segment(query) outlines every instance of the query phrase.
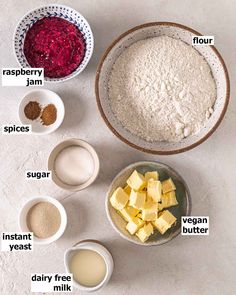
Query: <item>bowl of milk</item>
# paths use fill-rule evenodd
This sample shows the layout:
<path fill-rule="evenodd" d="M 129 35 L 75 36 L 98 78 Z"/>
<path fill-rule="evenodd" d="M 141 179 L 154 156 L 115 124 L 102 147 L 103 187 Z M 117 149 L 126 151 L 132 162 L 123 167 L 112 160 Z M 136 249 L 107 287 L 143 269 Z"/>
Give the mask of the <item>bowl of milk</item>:
<path fill-rule="evenodd" d="M 100 289 L 106 285 L 110 279 L 113 271 L 114 264 L 112 256 L 108 250 L 102 245 L 98 242 L 93 240 L 88 240 L 80 242 L 74 246 L 66 250 L 64 257 L 65 268 L 67 272 L 73 274 L 73 283 L 74 287 L 82 291 L 91 292 L 96 291 Z"/>

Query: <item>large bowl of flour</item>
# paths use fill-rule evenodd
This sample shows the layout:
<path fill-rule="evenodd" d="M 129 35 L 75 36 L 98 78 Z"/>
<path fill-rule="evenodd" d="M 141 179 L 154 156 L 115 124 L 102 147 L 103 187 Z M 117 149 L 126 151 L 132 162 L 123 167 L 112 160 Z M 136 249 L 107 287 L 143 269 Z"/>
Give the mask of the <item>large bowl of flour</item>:
<path fill-rule="evenodd" d="M 175 154 L 191 149 L 202 143 L 216 130 L 223 118 L 229 102 L 229 81 L 227 69 L 221 56 L 214 46 L 200 45 L 192 47 L 192 37 L 202 35 L 187 27 L 174 23 L 162 22 L 160 23 L 150 23 L 138 26 L 126 32 L 116 39 L 106 51 L 102 58 L 97 71 L 95 88 L 98 107 L 105 122 L 114 134 L 123 141 L 136 149 L 155 154 Z"/>

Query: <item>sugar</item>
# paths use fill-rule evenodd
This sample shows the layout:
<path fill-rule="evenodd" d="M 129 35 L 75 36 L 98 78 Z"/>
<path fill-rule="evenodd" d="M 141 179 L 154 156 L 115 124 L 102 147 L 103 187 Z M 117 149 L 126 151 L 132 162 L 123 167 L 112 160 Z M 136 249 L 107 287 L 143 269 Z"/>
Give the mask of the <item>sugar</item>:
<path fill-rule="evenodd" d="M 92 176 L 94 169 L 94 164 L 93 159 L 90 153 L 84 148 L 77 146 L 71 146 L 62 150 L 57 157 L 55 161 L 54 168 L 56 174 L 61 181 L 69 185 L 76 185 L 81 184 L 85 182 Z"/>

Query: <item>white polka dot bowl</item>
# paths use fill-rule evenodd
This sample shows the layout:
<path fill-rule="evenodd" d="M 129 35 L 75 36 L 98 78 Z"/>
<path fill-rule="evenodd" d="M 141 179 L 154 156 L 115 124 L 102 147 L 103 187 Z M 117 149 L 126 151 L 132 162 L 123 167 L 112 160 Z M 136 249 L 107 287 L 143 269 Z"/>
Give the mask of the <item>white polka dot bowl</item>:
<path fill-rule="evenodd" d="M 194 47 L 205 59 L 209 65 L 216 84 L 216 89 L 217 95 L 215 103 L 213 107 L 214 111 L 202 130 L 198 133 L 187 137 L 178 142 L 157 141 L 151 142 L 133 134 L 125 128 L 113 113 L 110 103 L 108 91 L 108 82 L 112 68 L 116 60 L 125 49 L 137 41 L 146 39 L 152 37 L 156 37 L 164 35 L 180 40 L 192 46 L 192 36 L 201 36 L 201 34 L 194 30 L 185 26 L 179 24 L 167 22 L 155 22 L 141 25 L 129 30 L 117 38 L 108 48 L 105 52 L 101 60 L 97 70 L 95 86 L 96 96 L 98 107 L 105 122 L 112 132 L 121 140 L 132 147 L 142 151 L 154 154 L 166 155 L 184 152 L 198 146 L 211 136 L 220 124 L 226 112 L 229 100 L 230 88 L 229 78 L 227 69 L 222 57 L 214 46 L 200 45 Z"/>
<path fill-rule="evenodd" d="M 81 73 L 86 67 L 92 55 L 94 46 L 94 40 L 92 31 L 89 24 L 85 18 L 78 12 L 72 8 L 64 5 L 58 4 L 50 4 L 35 9 L 27 13 L 19 22 L 16 27 L 13 41 L 14 51 L 18 62 L 21 67 L 30 67 L 24 53 L 24 41 L 27 33 L 30 28 L 39 20 L 45 17 L 58 17 L 68 21 L 76 26 L 82 34 L 85 42 L 85 54 L 81 62 L 77 68 L 70 74 L 64 77 L 57 78 L 53 78 L 45 77 L 45 82 L 63 82 L 75 77 Z"/>

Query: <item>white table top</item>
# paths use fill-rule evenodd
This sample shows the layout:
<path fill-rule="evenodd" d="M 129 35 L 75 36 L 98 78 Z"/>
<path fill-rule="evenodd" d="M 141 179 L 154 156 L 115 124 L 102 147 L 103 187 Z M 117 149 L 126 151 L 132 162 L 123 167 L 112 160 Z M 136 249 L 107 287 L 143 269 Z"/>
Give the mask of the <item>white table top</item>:
<path fill-rule="evenodd" d="M 235 232 L 236 200 L 235 171 L 236 161 L 235 151 L 236 143 L 235 129 L 236 125 L 235 111 L 236 107 L 234 84 L 236 75 L 235 1 L 194 0 L 149 0 L 145 1 L 137 0 L 95 1 L 67 0 L 58 2 L 74 7 L 86 17 L 92 27 L 95 38 L 95 48 L 93 57 L 87 68 L 79 77 L 64 83 L 46 85 L 47 88 L 56 91 L 63 98 L 66 109 L 65 121 L 58 131 L 50 135 L 40 136 L 1 136 L 0 195 L 0 231 L 18 231 L 17 219 L 20 207 L 30 197 L 36 195 L 50 195 L 58 199 L 62 199 L 71 193 L 59 189 L 51 181 L 26 181 L 23 176 L 26 169 L 46 169 L 48 156 L 53 147 L 62 140 L 73 137 L 84 139 L 95 146 L 101 161 L 101 170 L 97 181 L 88 189 L 74 194 L 63 202 L 68 214 L 68 227 L 63 237 L 56 243 L 46 246 L 35 246 L 33 253 L 0 253 L 0 295 L 17 295 L 30 294 L 30 274 L 45 272 L 64 272 L 63 255 L 66 249 L 80 240 L 89 238 L 101 240 L 112 252 L 115 262 L 114 274 L 108 286 L 98 293 L 106 295 L 138 294 L 213 295 L 233 295 L 236 291 L 235 279 L 236 259 L 236 236 Z M 95 99 L 94 87 L 95 73 L 98 62 L 105 48 L 121 33 L 136 25 L 151 21 L 170 21 L 182 23 L 195 29 L 206 35 L 214 35 L 216 46 L 222 54 L 229 69 L 232 88 L 230 105 L 225 118 L 216 133 L 202 145 L 187 153 L 171 156 L 153 156 L 134 150 L 117 139 L 108 129 L 99 114 Z M 106 217 L 104 205 L 105 196 L 108 186 L 113 178 L 124 166 L 139 160 L 159 160 L 172 166 L 184 177 L 191 191 L 193 206 L 192 214 L 210 216 L 210 235 L 206 237 L 178 237 L 169 243 L 162 246 L 149 248 L 134 245 L 122 239 L 111 227 Z M 12 0 L 0 2 L 1 67 L 13 67 L 17 65 L 12 48 L 12 35 L 17 22 L 29 9 L 54 1 L 48 0 L 41 1 Z M 18 123 L 17 111 L 20 99 L 28 89 L 21 87 L 1 87 L 0 114 L 1 124 Z"/>

